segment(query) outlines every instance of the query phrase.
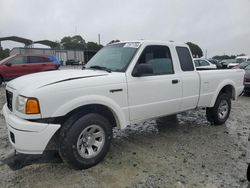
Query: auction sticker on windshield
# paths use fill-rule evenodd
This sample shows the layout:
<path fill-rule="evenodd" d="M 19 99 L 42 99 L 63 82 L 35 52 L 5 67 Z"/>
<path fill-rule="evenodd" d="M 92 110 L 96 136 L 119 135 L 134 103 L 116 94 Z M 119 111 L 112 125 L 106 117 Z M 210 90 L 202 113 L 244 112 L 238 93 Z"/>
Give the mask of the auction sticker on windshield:
<path fill-rule="evenodd" d="M 137 48 L 139 48 L 140 44 L 139 42 L 129 42 L 131 43 L 126 43 L 123 47 Z"/>

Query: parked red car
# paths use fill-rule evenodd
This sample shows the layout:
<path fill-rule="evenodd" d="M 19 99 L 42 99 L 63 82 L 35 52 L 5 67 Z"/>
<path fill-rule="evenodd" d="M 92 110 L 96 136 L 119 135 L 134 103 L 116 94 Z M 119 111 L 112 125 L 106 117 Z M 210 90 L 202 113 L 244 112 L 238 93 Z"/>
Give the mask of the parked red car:
<path fill-rule="evenodd" d="M 13 55 L 0 61 L 0 85 L 1 85 L 3 81 L 7 81 L 18 77 L 23 75 L 44 71 L 56 70 L 58 69 L 60 65 L 58 60 L 57 60 L 55 56 L 51 55 Z"/>

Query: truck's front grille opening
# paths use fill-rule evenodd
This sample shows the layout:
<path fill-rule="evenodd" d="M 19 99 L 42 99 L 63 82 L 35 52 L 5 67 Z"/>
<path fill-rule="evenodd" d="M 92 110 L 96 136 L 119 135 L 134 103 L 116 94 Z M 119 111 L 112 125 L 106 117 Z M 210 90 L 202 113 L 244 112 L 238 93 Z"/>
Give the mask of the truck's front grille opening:
<path fill-rule="evenodd" d="M 7 90 L 6 91 L 6 95 L 7 105 L 10 111 L 12 111 L 12 105 L 13 93 Z"/>
<path fill-rule="evenodd" d="M 11 131 L 10 133 L 10 138 L 13 143 L 15 143 L 15 136 Z"/>

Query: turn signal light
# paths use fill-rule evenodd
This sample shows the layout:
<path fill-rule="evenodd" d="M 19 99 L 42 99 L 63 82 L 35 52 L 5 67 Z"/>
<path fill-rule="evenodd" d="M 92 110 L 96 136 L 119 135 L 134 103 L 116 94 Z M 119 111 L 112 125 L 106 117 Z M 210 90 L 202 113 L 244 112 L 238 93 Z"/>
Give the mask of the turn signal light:
<path fill-rule="evenodd" d="M 38 100 L 35 98 L 28 98 L 26 104 L 26 108 L 25 110 L 26 114 L 40 114 L 40 109 Z"/>

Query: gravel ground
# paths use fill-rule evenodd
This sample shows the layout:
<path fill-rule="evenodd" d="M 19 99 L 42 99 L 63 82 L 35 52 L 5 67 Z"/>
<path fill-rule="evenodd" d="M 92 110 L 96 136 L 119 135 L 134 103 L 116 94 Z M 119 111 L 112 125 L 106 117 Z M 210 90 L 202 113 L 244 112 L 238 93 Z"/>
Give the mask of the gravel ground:
<path fill-rule="evenodd" d="M 201 109 L 183 113 L 171 118 L 163 118 L 159 120 L 152 120 L 141 124 L 130 126 L 124 130 L 114 130 L 114 137 L 110 151 L 103 162 L 92 168 L 80 171 L 73 170 L 64 164 L 60 163 L 52 163 L 32 164 L 19 170 L 13 171 L 6 165 L 0 165 L 0 187 L 75 187 L 150 187 L 174 187 L 178 188 L 191 187 L 203 187 L 207 188 L 226 187 L 249 187 L 245 175 L 247 166 L 246 161 L 246 147 L 248 134 L 250 133 L 250 97 L 246 96 L 241 96 L 238 101 L 233 102 L 231 116 L 224 126 L 211 126 L 206 120 L 205 115 L 205 111 Z M 0 158 L 4 156 L 11 148 L 7 137 L 6 128 L 2 113 L 0 113 Z M 0 109 L 5 102 L 5 90 L 3 86 L 0 89 Z"/>

